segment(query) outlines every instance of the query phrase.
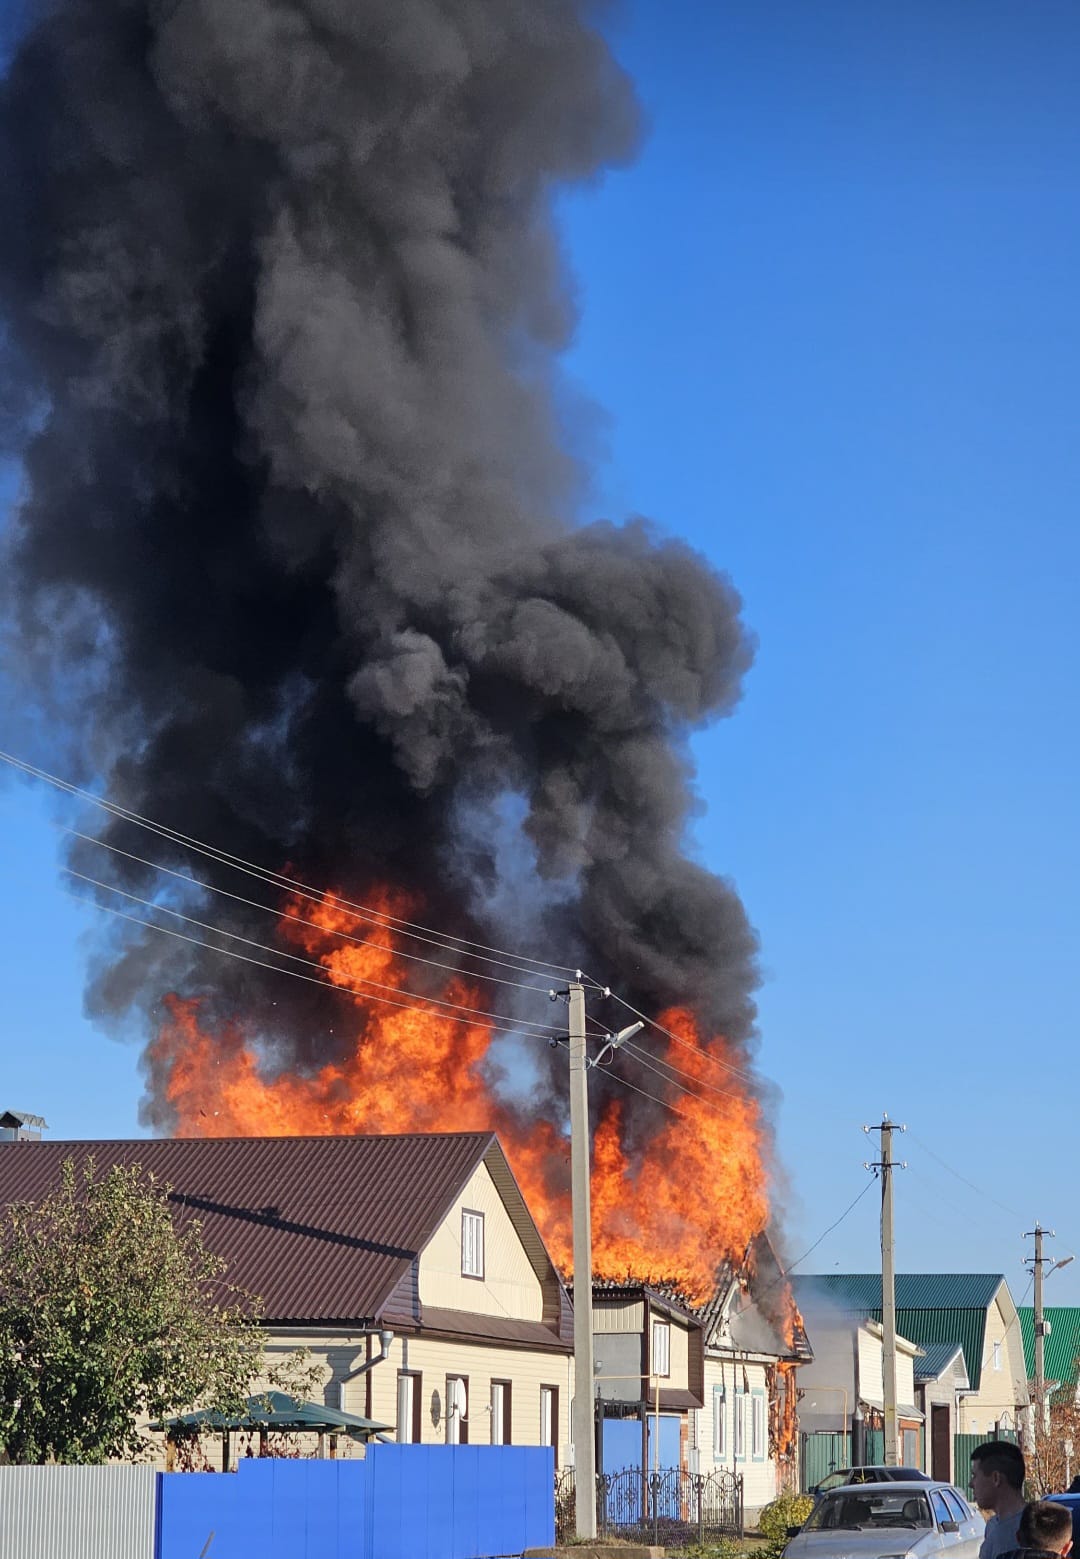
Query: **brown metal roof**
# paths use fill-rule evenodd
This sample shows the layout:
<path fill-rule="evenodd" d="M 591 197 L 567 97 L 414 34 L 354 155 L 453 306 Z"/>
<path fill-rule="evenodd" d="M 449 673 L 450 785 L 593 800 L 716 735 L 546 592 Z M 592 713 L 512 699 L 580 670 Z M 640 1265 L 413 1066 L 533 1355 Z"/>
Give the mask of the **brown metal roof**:
<path fill-rule="evenodd" d="M 484 1132 L 389 1136 L 162 1139 L 135 1141 L 23 1142 L 0 1143 L 0 1203 L 36 1200 L 58 1184 L 62 1162 L 92 1157 L 99 1167 L 115 1163 L 138 1164 L 171 1186 L 171 1201 L 201 1219 L 205 1244 L 228 1262 L 227 1279 L 261 1298 L 265 1321 L 285 1324 L 372 1321 L 449 1210 L 462 1187 L 485 1154 L 503 1157 L 494 1134 Z"/>
<path fill-rule="evenodd" d="M 489 1344 L 500 1343 L 504 1345 L 569 1353 L 573 1351 L 572 1338 L 563 1338 L 543 1322 L 457 1311 L 425 1305 L 421 1324 L 417 1327 L 418 1335 L 472 1340 L 480 1339 Z"/>

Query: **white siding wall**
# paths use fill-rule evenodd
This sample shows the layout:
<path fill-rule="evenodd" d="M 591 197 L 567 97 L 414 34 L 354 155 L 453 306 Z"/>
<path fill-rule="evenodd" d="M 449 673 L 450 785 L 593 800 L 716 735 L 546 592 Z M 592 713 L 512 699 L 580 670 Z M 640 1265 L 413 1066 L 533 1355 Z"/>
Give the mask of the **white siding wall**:
<path fill-rule="evenodd" d="M 372 1418 L 396 1426 L 398 1370 L 405 1369 L 421 1373 L 421 1442 L 442 1443 L 446 1437 L 444 1418 L 447 1375 L 461 1375 L 468 1379 L 468 1439 L 471 1444 L 490 1444 L 490 1386 L 492 1379 L 511 1380 L 511 1444 L 532 1445 L 540 1444 L 540 1386 L 555 1386 L 559 1394 L 558 1462 L 564 1466 L 569 1460 L 570 1416 L 573 1387 L 573 1360 L 565 1355 L 416 1338 L 396 1338 L 388 1359 L 372 1371 Z M 363 1411 L 363 1397 L 347 1405 L 346 1411 Z M 363 1378 L 356 1385 L 362 1391 Z"/>
<path fill-rule="evenodd" d="M 670 1374 L 666 1384 L 674 1389 L 686 1389 L 688 1385 L 689 1355 L 689 1327 L 673 1316 L 669 1321 L 670 1351 Z M 654 1320 L 666 1321 L 667 1317 L 654 1315 Z"/>
<path fill-rule="evenodd" d="M 859 1361 L 858 1378 L 860 1395 L 866 1401 L 882 1403 L 884 1394 L 883 1379 L 882 1345 L 880 1336 L 874 1334 L 865 1326 L 860 1326 L 858 1333 L 858 1355 Z"/>
<path fill-rule="evenodd" d="M 735 1362 L 705 1355 L 705 1408 L 696 1414 L 696 1428 L 693 1433 L 698 1449 L 698 1470 L 705 1475 L 720 1468 L 741 1473 L 744 1480 L 744 1507 L 748 1526 L 756 1524 L 757 1512 L 777 1495 L 777 1467 L 768 1455 L 768 1401 L 765 1365 L 758 1363 Z M 764 1443 L 761 1456 L 754 1458 L 752 1440 L 752 1399 L 757 1393 L 763 1401 Z M 723 1455 L 717 1456 L 714 1435 L 714 1417 L 718 1390 L 721 1394 L 725 1446 Z M 736 1414 L 743 1415 L 743 1436 L 742 1455 L 736 1453 Z"/>
<path fill-rule="evenodd" d="M 422 1254 L 419 1263 L 419 1292 L 421 1302 L 440 1307 L 518 1319 L 541 1320 L 543 1316 L 543 1297 L 541 1285 L 485 1164 L 481 1164 Z M 461 1228 L 464 1208 L 484 1214 L 484 1279 L 462 1276 Z"/>
<path fill-rule="evenodd" d="M 988 1435 L 994 1423 L 1007 1414 L 1009 1425 L 1017 1427 L 1017 1401 L 1027 1401 L 1026 1375 L 1020 1326 L 1018 1322 L 1007 1321 L 996 1301 L 989 1308 L 985 1333 L 980 1387 L 976 1395 L 963 1398 L 960 1411 L 961 1431 Z M 995 1368 L 995 1343 L 999 1367 Z"/>

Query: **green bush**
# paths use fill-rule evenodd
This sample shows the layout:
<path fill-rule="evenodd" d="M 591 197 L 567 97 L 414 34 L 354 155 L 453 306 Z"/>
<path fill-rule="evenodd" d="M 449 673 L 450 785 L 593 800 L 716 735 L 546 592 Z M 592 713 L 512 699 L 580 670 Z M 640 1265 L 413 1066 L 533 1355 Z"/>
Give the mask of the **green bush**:
<path fill-rule="evenodd" d="M 772 1540 L 786 1540 L 788 1527 L 801 1526 L 808 1518 L 813 1508 L 813 1499 L 808 1495 L 787 1494 L 778 1497 L 762 1509 L 759 1519 L 759 1530 L 763 1536 Z"/>
<path fill-rule="evenodd" d="M 681 1559 L 746 1559 L 742 1549 L 734 1538 L 721 1538 L 714 1541 L 693 1544 L 677 1551 Z"/>

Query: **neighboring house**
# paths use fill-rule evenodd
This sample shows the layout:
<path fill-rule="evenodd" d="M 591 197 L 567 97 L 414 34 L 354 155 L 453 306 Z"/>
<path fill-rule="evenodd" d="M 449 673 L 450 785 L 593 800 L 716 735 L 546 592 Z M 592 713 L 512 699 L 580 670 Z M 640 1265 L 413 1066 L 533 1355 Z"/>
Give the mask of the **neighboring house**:
<path fill-rule="evenodd" d="M 799 1420 L 803 1438 L 803 1482 L 810 1488 L 837 1465 L 882 1460 L 884 1429 L 883 1332 L 881 1322 L 838 1308 L 822 1296 L 812 1279 L 795 1279 L 795 1293 L 814 1347 L 813 1361 L 801 1369 Z M 917 1401 L 916 1373 L 923 1351 L 919 1345 L 898 1334 L 896 1341 L 898 1448 L 901 1465 L 922 1466 L 924 1411 Z"/>
<path fill-rule="evenodd" d="M 259 1297 L 271 1351 L 280 1355 L 307 1346 L 322 1367 L 324 1402 L 390 1425 L 399 1441 L 553 1444 L 557 1462 L 569 1457 L 572 1374 L 572 1315 L 569 1299 L 495 1136 L 489 1132 L 397 1136 L 0 1143 L 0 1202 L 40 1198 L 56 1185 L 65 1159 L 141 1165 L 166 1184 L 177 1211 L 199 1217 L 205 1244 L 227 1262 L 229 1280 Z"/>
<path fill-rule="evenodd" d="M 957 1397 L 956 1432 L 989 1436 L 998 1429 L 1015 1430 L 1021 1427 L 1030 1401 L 1018 1314 L 1004 1277 L 999 1274 L 901 1274 L 896 1277 L 897 1332 L 923 1349 L 945 1345 L 960 1346 L 970 1389 Z M 814 1304 L 864 1319 L 881 1320 L 881 1279 L 879 1274 L 827 1274 L 793 1279 L 797 1299 L 804 1312 Z"/>
<path fill-rule="evenodd" d="M 728 1471 L 742 1475 L 746 1523 L 755 1526 L 760 1509 L 785 1488 L 794 1488 L 797 1477 L 797 1405 L 796 1380 L 813 1356 L 801 1319 L 791 1304 L 789 1284 L 766 1237 L 760 1236 L 742 1267 L 725 1269 L 712 1300 L 698 1312 L 703 1324 L 705 1408 L 691 1417 L 690 1466 L 701 1473 Z"/>
<path fill-rule="evenodd" d="M 1080 1306 L 1044 1306 L 1044 1319 L 1049 1329 L 1044 1335 L 1044 1368 L 1048 1394 L 1052 1403 L 1067 1400 L 1075 1403 L 1080 1400 Z M 1030 1388 L 1034 1395 L 1034 1311 L 1032 1306 L 1020 1306 L 1018 1312 L 1025 1357 L 1025 1367 Z"/>
<path fill-rule="evenodd" d="M 691 1417 L 704 1405 L 703 1325 L 690 1310 L 657 1289 L 644 1284 L 596 1281 L 593 1286 L 594 1363 L 600 1427 L 598 1470 L 611 1473 L 630 1467 L 690 1470 Z"/>
<path fill-rule="evenodd" d="M 925 1434 L 923 1467 L 933 1478 L 954 1483 L 957 1473 L 954 1438 L 959 1430 L 961 1404 L 972 1390 L 962 1347 L 959 1343 L 927 1344 L 915 1362 L 914 1371 L 916 1398 L 924 1416 Z"/>

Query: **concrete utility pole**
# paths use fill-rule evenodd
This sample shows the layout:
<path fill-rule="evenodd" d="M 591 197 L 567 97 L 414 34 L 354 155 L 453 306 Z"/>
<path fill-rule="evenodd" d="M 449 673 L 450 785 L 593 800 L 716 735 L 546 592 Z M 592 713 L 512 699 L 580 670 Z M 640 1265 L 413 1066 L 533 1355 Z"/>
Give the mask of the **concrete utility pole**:
<path fill-rule="evenodd" d="M 591 1205 L 590 1167 L 591 1133 L 589 1128 L 584 988 L 578 971 L 568 990 L 569 1086 L 570 1090 L 575 1381 L 572 1432 L 574 1446 L 576 1534 L 580 1540 L 596 1540 L 596 1484 L 593 1376 Z"/>
<path fill-rule="evenodd" d="M 881 1232 L 882 1299 L 883 1344 L 882 1348 L 884 1431 L 884 1461 L 886 1466 L 900 1466 L 896 1374 L 896 1321 L 893 1198 L 892 1174 L 894 1167 L 892 1155 L 892 1133 L 895 1128 L 905 1132 L 906 1126 L 895 1127 L 886 1113 L 878 1127 L 864 1127 L 864 1131 L 878 1130 L 881 1138 L 881 1157 L 878 1163 L 865 1167 L 880 1170 L 882 1193 Z"/>
<path fill-rule="evenodd" d="M 574 1447 L 575 1485 L 575 1524 L 578 1538 L 585 1541 L 595 1540 L 597 1534 L 596 1461 L 596 1432 L 592 1314 L 591 1179 L 591 1136 L 588 1108 L 587 1072 L 590 1064 L 586 1051 L 585 998 L 582 971 L 577 970 L 566 991 L 550 991 L 553 1000 L 565 997 L 568 1002 L 568 1033 L 571 1142 L 572 1237 L 573 1250 L 575 1391 L 571 1430 Z M 598 1059 L 603 1061 L 644 1028 L 645 1023 L 637 1021 L 617 1032 L 606 1034 Z M 602 988 L 602 995 L 611 996 L 610 988 Z"/>
<path fill-rule="evenodd" d="M 1055 1237 L 1054 1231 L 1043 1229 L 1040 1223 L 1036 1221 L 1034 1230 L 1023 1237 L 1034 1237 L 1035 1249 L 1033 1264 L 1034 1297 L 1033 1304 L 1035 1419 L 1036 1446 L 1047 1430 L 1046 1407 L 1045 1347 L 1045 1337 L 1049 1328 L 1045 1320 L 1043 1298 L 1044 1265 L 1043 1244 L 1044 1236 Z"/>

